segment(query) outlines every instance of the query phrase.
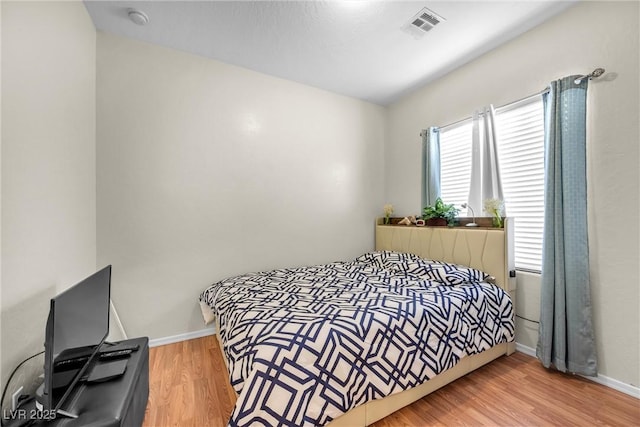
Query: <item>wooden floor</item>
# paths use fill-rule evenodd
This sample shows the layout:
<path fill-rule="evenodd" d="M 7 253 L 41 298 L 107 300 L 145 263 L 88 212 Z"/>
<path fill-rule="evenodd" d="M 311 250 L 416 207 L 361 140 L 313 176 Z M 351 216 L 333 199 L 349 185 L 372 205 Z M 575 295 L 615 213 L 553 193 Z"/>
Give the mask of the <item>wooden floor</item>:
<path fill-rule="evenodd" d="M 640 400 L 582 378 L 545 370 L 536 359 L 516 352 L 511 356 L 501 358 L 374 424 L 375 427 L 406 426 L 585 426 L 599 425 L 620 426 L 640 426 Z M 150 396 L 143 427 L 194 426 L 225 427 L 236 398 L 233 390 L 228 383 L 227 374 L 216 337 L 211 336 L 150 349 Z"/>

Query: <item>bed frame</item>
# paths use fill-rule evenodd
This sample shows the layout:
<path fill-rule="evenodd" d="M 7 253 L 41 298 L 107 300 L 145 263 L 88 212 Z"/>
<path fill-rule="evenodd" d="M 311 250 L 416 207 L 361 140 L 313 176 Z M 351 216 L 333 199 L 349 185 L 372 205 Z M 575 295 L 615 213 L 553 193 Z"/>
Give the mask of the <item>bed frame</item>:
<path fill-rule="evenodd" d="M 376 222 L 375 249 L 417 254 L 424 258 L 469 266 L 483 271 L 494 277 L 496 285 L 507 291 L 515 303 L 515 275 L 513 239 L 513 219 L 507 217 L 504 222 L 504 228 L 440 227 L 423 227 L 396 225 L 384 225 L 381 217 Z M 410 404 L 503 355 L 511 355 L 515 350 L 515 342 L 501 344 L 479 354 L 463 358 L 458 364 L 434 377 L 419 386 L 377 400 L 371 401 L 353 409 L 327 424 L 332 427 L 344 427 L 367 426 Z M 221 351 L 226 365 L 226 358 L 223 351 Z M 216 331 L 218 327 L 216 318 Z"/>
<path fill-rule="evenodd" d="M 376 250 L 386 250 L 416 254 L 424 258 L 469 266 L 483 271 L 494 277 L 496 285 L 507 291 L 515 303 L 515 273 L 513 239 L 513 218 L 505 218 L 504 229 L 492 228 L 458 227 L 424 227 L 393 225 L 384 225 L 381 217 L 376 223 Z M 353 409 L 329 423 L 330 427 L 355 426 L 367 426 L 410 404 L 503 355 L 511 355 L 515 350 L 515 342 L 501 344 L 479 354 L 463 358 L 458 364 L 434 377 L 417 387 L 377 400 L 371 401 Z"/>

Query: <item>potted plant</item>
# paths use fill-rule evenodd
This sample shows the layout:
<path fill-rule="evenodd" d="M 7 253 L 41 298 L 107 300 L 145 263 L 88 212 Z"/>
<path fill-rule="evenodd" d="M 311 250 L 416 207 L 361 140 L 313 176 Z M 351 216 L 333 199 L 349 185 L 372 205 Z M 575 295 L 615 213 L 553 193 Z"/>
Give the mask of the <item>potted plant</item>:
<path fill-rule="evenodd" d="M 390 218 L 394 211 L 393 205 L 389 204 L 385 204 L 383 208 L 384 212 L 384 224 L 390 224 L 391 222 Z"/>
<path fill-rule="evenodd" d="M 504 202 L 500 199 L 484 199 L 484 210 L 492 216 L 492 223 L 494 227 L 503 228 L 503 222 Z"/>
<path fill-rule="evenodd" d="M 453 204 L 445 204 L 441 198 L 437 198 L 433 205 L 424 207 L 423 217 L 426 221 L 426 226 L 447 226 L 445 225 L 453 226 L 456 217 L 459 211 Z"/>

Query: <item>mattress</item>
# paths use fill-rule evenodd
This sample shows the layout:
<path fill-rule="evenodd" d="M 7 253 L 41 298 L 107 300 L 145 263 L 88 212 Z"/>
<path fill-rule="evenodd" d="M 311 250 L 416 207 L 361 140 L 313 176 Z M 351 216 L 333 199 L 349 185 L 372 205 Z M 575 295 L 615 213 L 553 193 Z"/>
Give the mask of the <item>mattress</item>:
<path fill-rule="evenodd" d="M 299 268 L 281 269 L 232 277 L 213 284 L 200 295 L 200 301 L 210 307 L 217 319 L 231 384 L 239 395 L 229 425 L 233 426 L 256 425 L 322 425 L 360 405 L 417 386 L 455 365 L 466 356 L 479 353 L 514 338 L 513 306 L 508 294 L 491 283 L 487 274 L 470 268 L 421 259 L 415 255 L 383 251 L 365 254 L 351 261 Z"/>

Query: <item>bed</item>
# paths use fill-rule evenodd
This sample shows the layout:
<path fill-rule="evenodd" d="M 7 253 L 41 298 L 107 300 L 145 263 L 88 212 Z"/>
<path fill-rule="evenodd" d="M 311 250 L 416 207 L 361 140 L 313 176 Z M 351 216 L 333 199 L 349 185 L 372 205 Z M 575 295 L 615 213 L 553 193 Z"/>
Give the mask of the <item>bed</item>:
<path fill-rule="evenodd" d="M 511 219 L 506 219 L 504 229 L 436 228 L 376 224 L 376 250 L 353 260 L 303 268 L 282 269 L 231 277 L 209 287 L 199 296 L 205 319 L 214 321 L 232 385 L 239 397 L 228 425 L 318 425 L 345 426 L 368 425 L 500 356 L 514 352 L 513 294 L 515 290 Z"/>

